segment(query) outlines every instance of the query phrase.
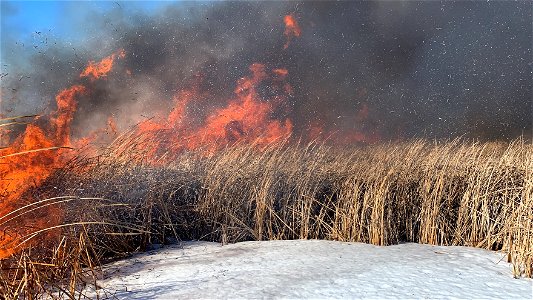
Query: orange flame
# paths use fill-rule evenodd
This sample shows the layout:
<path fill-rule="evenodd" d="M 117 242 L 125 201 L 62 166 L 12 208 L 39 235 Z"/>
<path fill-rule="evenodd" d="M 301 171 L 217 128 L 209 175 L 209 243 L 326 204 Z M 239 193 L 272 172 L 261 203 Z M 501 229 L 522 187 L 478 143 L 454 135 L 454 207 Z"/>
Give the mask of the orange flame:
<path fill-rule="evenodd" d="M 237 82 L 237 86 L 234 91 L 235 97 L 227 101 L 227 105 L 214 111 L 208 115 L 200 126 L 190 126 L 193 122 L 192 117 L 187 114 L 187 106 L 197 95 L 195 91 L 182 91 L 175 97 L 175 107 L 164 122 L 157 122 L 151 119 L 138 125 L 141 133 L 157 137 L 151 144 L 150 154 L 170 151 L 175 154 L 181 151 L 201 148 L 211 152 L 233 143 L 240 142 L 254 142 L 259 145 L 263 145 L 291 136 L 293 125 L 289 119 L 277 119 L 271 114 L 284 102 L 291 90 L 290 85 L 284 81 L 288 73 L 285 69 L 275 69 L 269 74 L 263 64 L 255 63 L 250 66 L 251 76 L 242 78 Z M 279 93 L 269 99 L 261 99 L 257 87 L 268 79 L 272 79 L 272 88 Z"/>
<path fill-rule="evenodd" d="M 88 65 L 80 75 L 80 78 L 87 77 L 91 78 L 92 80 L 107 76 L 107 75 L 111 70 L 113 66 L 114 62 L 116 58 L 125 58 L 125 51 L 122 49 L 106 57 L 99 62 L 89 61 Z"/>
<path fill-rule="evenodd" d="M 57 110 L 56 114 L 51 120 L 52 125 L 55 127 L 56 136 L 55 137 L 55 144 L 59 146 L 71 146 L 70 135 L 70 125 L 74 117 L 74 114 L 76 110 L 76 105 L 75 96 L 79 94 L 85 94 L 87 90 L 84 86 L 79 85 L 75 85 L 67 89 L 63 90 L 56 96 Z"/>
<path fill-rule="evenodd" d="M 113 117 L 109 117 L 107 121 L 107 126 L 106 133 L 116 135 L 118 134 L 117 125 L 115 120 Z"/>
<path fill-rule="evenodd" d="M 0 167 L 0 191 L 3 195 L 0 205 L 0 224 L 6 221 L 5 219 L 8 213 L 14 210 L 14 206 L 16 202 L 20 202 L 24 191 L 29 187 L 40 184 L 49 174 L 52 170 L 48 167 L 55 164 L 57 156 L 48 151 L 38 152 L 17 156 L 16 153 L 38 149 L 52 147 L 53 143 L 48 139 L 40 128 L 34 125 L 28 125 L 24 133 L 16 139 L 11 147 L 2 150 L 1 154 L 4 158 Z M 13 247 L 18 242 L 21 235 L 25 234 L 24 230 L 25 224 L 18 224 L 15 232 L 9 230 L 12 228 L 4 228 L 0 234 L 0 258 L 8 257 L 14 251 Z M 25 222 L 25 217 L 20 220 Z M 43 224 L 33 224 L 36 226 Z"/>
<path fill-rule="evenodd" d="M 148 137 L 148 143 L 139 142 L 137 147 L 145 153 L 145 159 L 153 164 L 164 163 L 159 157 L 171 159 L 183 151 L 201 149 L 210 154 L 228 145 L 242 142 L 255 144 L 259 146 L 267 145 L 290 137 L 293 132 L 293 122 L 285 116 L 291 111 L 288 102 L 294 91 L 288 81 L 289 71 L 282 68 L 268 69 L 264 64 L 254 63 L 249 68 L 249 75 L 238 80 L 232 96 L 225 100 L 201 90 L 199 82 L 188 89 L 183 90 L 174 95 L 174 106 L 170 112 L 140 123 L 136 130 L 140 137 Z M 102 128 L 78 140 L 71 141 L 71 126 L 77 106 L 76 97 L 90 93 L 88 86 L 76 85 L 59 92 L 56 97 L 57 109 L 50 116 L 48 126 L 40 127 L 34 124 L 28 125 L 24 133 L 17 137 L 9 147 L 0 150 L 0 259 L 8 256 L 15 252 L 14 246 L 21 241 L 20 237 L 51 225 L 61 224 L 62 214 L 58 209 L 49 208 L 47 214 L 54 217 L 25 218 L 20 224 L 20 228 L 6 228 L 1 217 L 33 200 L 24 198 L 28 189 L 41 184 L 52 174 L 53 170 L 64 165 L 66 150 L 30 152 L 34 150 L 65 146 L 88 147 L 89 152 L 96 153 L 97 149 L 89 145 L 104 134 L 115 136 L 120 134 L 120 128 L 114 118 L 110 117 Z M 92 81 L 106 76 L 111 70 L 116 59 L 125 57 L 125 50 L 120 50 L 97 62 L 91 61 L 79 77 L 89 77 Z M 284 48 L 288 47 L 292 37 L 300 37 L 301 31 L 293 15 L 284 16 L 286 41 Z M 207 112 L 199 119 L 192 109 L 206 99 L 218 99 L 222 105 Z M 314 139 L 324 137 L 324 124 L 314 120 L 309 126 L 308 136 Z M 367 136 L 358 130 L 342 137 L 341 140 L 360 142 L 374 140 L 375 136 Z M 367 118 L 370 110 L 364 105 L 353 117 L 356 124 L 362 124 Z M 268 93 L 263 93 L 265 85 L 268 85 Z M 15 155 L 26 151 L 31 151 L 24 155 Z M 202 80 L 202 76 L 197 76 L 197 80 Z M 126 69 L 127 75 L 132 74 Z"/>
<path fill-rule="evenodd" d="M 44 208 L 41 212 L 45 211 L 47 217 L 37 218 L 26 217 L 17 219 L 17 228 L 4 228 L 3 224 L 10 218 L 6 216 L 17 208 L 32 201 L 24 197 L 25 191 L 32 187 L 38 186 L 51 175 L 55 168 L 61 167 L 63 160 L 62 154 L 63 150 L 50 151 L 51 148 L 70 144 L 70 125 L 76 108 L 74 97 L 85 92 L 85 87 L 76 85 L 59 93 L 56 98 L 57 104 L 57 109 L 50 121 L 51 132 L 47 135 L 43 129 L 33 124 L 28 125 L 23 133 L 8 147 L 0 151 L 1 162 L 0 167 L 0 230 L 0 259 L 8 256 L 15 252 L 15 248 L 22 238 L 34 231 L 59 224 L 62 212 L 52 207 Z"/>
<path fill-rule="evenodd" d="M 292 14 L 289 14 L 284 17 L 285 30 L 284 33 L 287 39 L 287 40 L 284 46 L 284 49 L 287 49 L 289 45 L 290 41 L 292 37 L 299 37 L 301 33 L 301 30 L 295 18 Z"/>
<path fill-rule="evenodd" d="M 23 133 L 18 136 L 8 147 L 0 149 L 0 259 L 5 258 L 17 251 L 17 245 L 31 233 L 60 223 L 62 219 L 62 210 L 49 206 L 39 209 L 40 217 L 38 213 L 16 218 L 17 225 L 16 229 L 9 222 L 15 215 L 8 215 L 15 210 L 33 201 L 29 196 L 25 196 L 25 192 L 29 189 L 40 185 L 58 168 L 64 165 L 66 150 L 61 147 L 71 146 L 71 126 L 77 106 L 76 97 L 88 93 L 87 87 L 80 85 L 75 85 L 59 92 L 56 97 L 57 110 L 52 113 L 49 119 L 48 130 L 34 124 L 29 124 Z M 90 76 L 94 79 L 106 75 L 110 70 L 116 57 L 124 57 L 124 51 L 121 50 L 98 63 L 90 62 L 88 67 L 80 76 Z M 46 239 L 54 231 L 50 231 L 47 235 L 41 236 L 39 240 Z M 36 238 L 24 246 L 37 242 Z M 83 143 L 84 139 L 74 143 L 76 144 Z"/>

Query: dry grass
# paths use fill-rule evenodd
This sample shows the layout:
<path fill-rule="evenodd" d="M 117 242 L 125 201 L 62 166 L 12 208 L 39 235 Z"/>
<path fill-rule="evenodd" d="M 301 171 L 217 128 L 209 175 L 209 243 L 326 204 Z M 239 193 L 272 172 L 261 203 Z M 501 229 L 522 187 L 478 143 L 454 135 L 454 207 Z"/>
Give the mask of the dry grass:
<path fill-rule="evenodd" d="M 65 227 L 54 251 L 28 250 L 11 258 L 20 271 L 5 272 L 0 290 L 9 300 L 22 293 L 45 293 L 46 286 L 74 297 L 83 277 L 95 279 L 98 262 L 110 258 L 120 257 L 161 244 L 193 239 L 234 242 L 249 240 L 295 239 L 326 239 L 387 245 L 405 242 L 470 246 L 507 252 L 516 276 L 533 277 L 533 145 L 522 140 L 506 143 L 479 143 L 456 140 L 444 142 L 415 141 L 342 148 L 313 143 L 305 145 L 283 143 L 260 149 L 252 145 L 236 145 L 212 154 L 200 151 L 173 156 L 163 152 L 157 160 L 146 161 L 141 145 L 151 140 L 126 135 L 114 143 L 103 155 L 90 159 L 80 156 L 52 176 L 40 187 L 27 193 L 37 200 L 71 194 L 74 200 L 57 203 L 66 212 Z M 39 262 L 54 265 L 45 268 L 56 271 L 37 272 L 42 265 L 33 265 L 35 253 L 47 253 Z M 43 274 L 54 275 L 54 280 L 42 281 Z"/>

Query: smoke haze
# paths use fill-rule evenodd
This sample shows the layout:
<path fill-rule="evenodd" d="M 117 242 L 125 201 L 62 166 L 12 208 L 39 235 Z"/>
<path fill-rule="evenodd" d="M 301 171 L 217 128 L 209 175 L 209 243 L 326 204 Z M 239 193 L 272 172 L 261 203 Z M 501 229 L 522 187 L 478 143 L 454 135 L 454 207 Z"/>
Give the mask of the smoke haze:
<path fill-rule="evenodd" d="M 127 9 L 128 2 L 124 2 L 103 14 L 96 10 L 66 16 L 84 27 L 77 42 L 68 42 L 50 32 L 35 34 L 32 45 L 22 46 L 11 33 L 2 32 L 2 62 L 3 68 L 1 110 L 3 116 L 32 113 L 45 114 L 52 109 L 57 92 L 72 84 L 81 83 L 91 87 L 92 92 L 79 98 L 74 124 L 75 135 L 83 136 L 92 130 L 103 127 L 110 116 L 115 117 L 121 130 L 148 118 L 168 113 L 173 104 L 173 96 L 183 89 L 195 89 L 198 98 L 187 110 L 200 121 L 233 97 L 237 79 L 250 75 L 249 65 L 263 63 L 268 70 L 283 68 L 288 71 L 287 79 L 293 89 L 287 102 L 272 114 L 277 118 L 290 118 L 293 122 L 296 136 L 305 135 L 315 126 L 342 135 L 357 132 L 382 140 L 418 137 L 445 138 L 463 136 L 487 140 L 511 139 L 521 135 L 532 136 L 532 2 L 442 2 L 424 1 L 366 2 L 241 2 L 165 4 L 164 8 L 155 12 Z M 116 65 L 105 80 L 95 81 L 78 76 L 90 61 L 97 61 L 123 48 L 127 56 L 116 61 Z M 298 23 L 301 33 L 287 40 L 283 18 L 291 14 Z M 274 92 L 266 81 L 258 90 L 265 99 L 271 99 Z M 2 2 L 2 16 L 14 13 L 8 3 Z"/>

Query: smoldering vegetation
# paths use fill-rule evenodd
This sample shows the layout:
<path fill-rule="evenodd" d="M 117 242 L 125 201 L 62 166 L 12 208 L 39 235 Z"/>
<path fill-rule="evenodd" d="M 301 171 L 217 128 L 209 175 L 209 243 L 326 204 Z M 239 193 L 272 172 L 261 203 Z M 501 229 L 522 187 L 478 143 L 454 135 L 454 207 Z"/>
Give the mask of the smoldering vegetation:
<path fill-rule="evenodd" d="M 230 2 L 197 4 L 187 3 L 171 4 L 154 13 L 128 10 L 128 4 L 117 6 L 105 13 L 87 11 L 83 18 L 83 40 L 68 43 L 59 38 L 34 50 L 29 44 L 24 48 L 6 33 L 8 42 L 2 45 L 9 75 L 2 79 L 2 113 L 7 115 L 45 113 L 52 106 L 56 92 L 82 79 L 76 79 L 89 60 L 96 60 L 123 48 L 127 55 L 107 79 L 92 86 L 93 93 L 80 101 L 75 123 L 75 136 L 85 136 L 88 131 L 103 127 L 108 117 L 113 116 L 122 130 L 147 118 L 167 113 L 176 92 L 188 87 L 198 76 L 203 79 L 198 91 L 211 95 L 192 110 L 200 122 L 215 108 L 225 106 L 236 80 L 246 75 L 248 66 L 257 62 L 272 68 L 287 68 L 294 94 L 287 104 L 297 135 L 304 136 L 311 125 L 320 125 L 327 132 L 351 132 L 357 130 L 378 136 L 383 140 L 410 138 L 451 138 L 463 136 L 486 140 L 510 140 L 522 135 L 529 139 L 532 133 L 531 28 L 532 8 L 528 2 L 407 2 Z M 292 39 L 287 49 L 283 49 L 285 42 L 283 16 L 293 14 L 301 28 L 301 36 Z M 368 117 L 362 118 L 357 113 L 368 107 Z"/>
<path fill-rule="evenodd" d="M 56 172 L 40 187 L 27 192 L 25 197 L 48 200 L 20 210 L 11 220 L 0 220 L 5 228 L 17 227 L 17 218 L 25 218 L 47 205 L 58 207 L 65 214 L 61 226 L 54 226 L 55 237 L 44 230 L 23 237 L 25 247 L 32 246 L 2 262 L 2 291 L 6 298 L 47 292 L 75 296 L 88 284 L 96 284 L 99 263 L 184 240 L 204 240 L 228 243 L 251 240 L 304 239 L 324 239 L 388 245 L 407 242 L 478 247 L 506 252 L 515 276 L 531 277 L 533 269 L 533 222 L 533 147 L 522 139 L 509 143 L 483 143 L 458 140 L 435 142 L 420 140 L 398 143 L 387 143 L 361 147 L 332 148 L 322 144 L 276 144 L 260 148 L 253 145 L 237 145 L 212 154 L 200 151 L 182 153 L 172 158 L 161 156 L 158 164 L 153 161 L 147 162 L 144 154 L 134 151 L 140 138 L 119 141 L 100 156 L 89 159 L 79 156 L 63 169 Z"/>

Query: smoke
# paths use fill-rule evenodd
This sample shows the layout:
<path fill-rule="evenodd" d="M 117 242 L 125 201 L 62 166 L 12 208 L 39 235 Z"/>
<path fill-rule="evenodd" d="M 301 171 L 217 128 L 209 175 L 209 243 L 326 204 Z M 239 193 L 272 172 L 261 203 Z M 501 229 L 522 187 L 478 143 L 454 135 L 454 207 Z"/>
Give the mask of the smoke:
<path fill-rule="evenodd" d="M 3 47 L 2 63 L 9 64 L 10 74 L 2 79 L 1 115 L 50 112 L 55 93 L 71 84 L 83 82 L 92 92 L 80 98 L 73 126 L 76 134 L 82 136 L 105 125 L 111 115 L 122 129 L 170 110 L 173 97 L 178 91 L 194 87 L 199 94 L 188 112 L 201 120 L 232 97 L 237 79 L 249 75 L 249 65 L 258 62 L 270 69 L 286 68 L 293 93 L 283 109 L 273 113 L 293 120 L 296 135 L 305 135 L 316 125 L 326 132 L 338 132 L 341 136 L 356 133 L 387 139 L 422 137 L 446 138 L 464 136 L 488 140 L 510 139 L 522 135 L 531 137 L 533 128 L 531 60 L 532 4 L 527 2 L 401 2 L 253 2 L 196 4 L 190 3 L 171 4 L 154 14 L 128 10 L 126 1 L 104 15 L 97 11 L 84 13 L 82 23 L 87 25 L 83 40 L 72 44 L 43 34 L 39 39 L 49 38 L 38 54 L 34 49 L 24 50 L 27 60 L 20 60 L 20 46 L 12 43 Z M 98 60 L 123 48 L 127 56 L 119 61 L 105 80 L 80 79 L 79 75 L 89 60 Z M 286 15 L 293 15 L 302 31 L 287 44 L 284 21 Z M 260 90 L 267 100 L 272 92 L 266 83 Z"/>

